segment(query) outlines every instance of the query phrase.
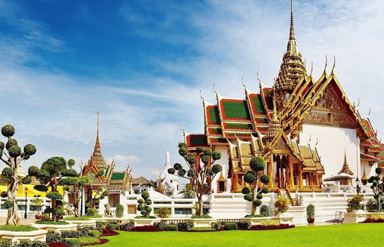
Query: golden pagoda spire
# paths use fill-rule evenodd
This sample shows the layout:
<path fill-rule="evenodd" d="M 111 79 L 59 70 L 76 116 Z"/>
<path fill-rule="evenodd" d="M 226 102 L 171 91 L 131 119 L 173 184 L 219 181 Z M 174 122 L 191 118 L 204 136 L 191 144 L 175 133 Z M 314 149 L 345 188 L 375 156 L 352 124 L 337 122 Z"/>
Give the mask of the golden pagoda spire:
<path fill-rule="evenodd" d="M 294 21 L 293 4 L 293 0 L 291 0 L 291 15 L 290 30 L 289 39 L 287 47 L 287 52 L 293 55 L 293 54 L 297 56 L 298 55 L 298 51 L 296 42 L 295 33 Z"/>
<path fill-rule="evenodd" d="M 351 175 L 355 174 L 350 170 L 349 165 L 347 162 L 346 151 L 345 152 L 344 159 L 344 163 L 342 168 L 340 172 L 337 174 L 345 173 Z"/>
<path fill-rule="evenodd" d="M 100 149 L 101 148 L 99 138 L 99 111 L 97 114 L 97 134 L 95 146 L 95 152 L 96 150 L 96 149 Z"/>
<path fill-rule="evenodd" d="M 284 54 L 283 59 L 278 76 L 273 87 L 276 91 L 276 98 L 277 102 L 276 102 L 278 110 L 282 109 L 292 93 L 296 86 L 306 75 L 306 69 L 301 55 L 298 50 L 295 34 L 294 20 L 293 5 L 293 0 L 291 0 L 291 13 L 290 30 L 286 53 Z M 272 91 L 268 94 L 272 97 Z"/>

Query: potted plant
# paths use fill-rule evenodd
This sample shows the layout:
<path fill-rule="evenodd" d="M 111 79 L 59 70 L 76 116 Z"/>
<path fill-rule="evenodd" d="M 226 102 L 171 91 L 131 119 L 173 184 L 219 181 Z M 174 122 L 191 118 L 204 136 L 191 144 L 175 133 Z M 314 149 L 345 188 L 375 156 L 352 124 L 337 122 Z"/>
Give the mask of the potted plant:
<path fill-rule="evenodd" d="M 314 216 L 315 218 L 315 209 L 314 205 L 310 204 L 309 204 L 306 209 L 307 221 L 309 223 L 314 223 L 315 220 Z"/>
<path fill-rule="evenodd" d="M 274 205 L 277 209 L 276 215 L 279 217 L 280 217 L 280 215 L 288 211 L 290 203 L 289 199 L 279 196 L 274 204 Z"/>
<path fill-rule="evenodd" d="M 41 210 L 41 205 L 43 202 L 43 200 L 37 197 L 38 198 L 33 199 L 31 202 L 32 205 L 36 207 L 36 211 L 39 212 L 35 215 L 35 219 L 42 219 Z"/>

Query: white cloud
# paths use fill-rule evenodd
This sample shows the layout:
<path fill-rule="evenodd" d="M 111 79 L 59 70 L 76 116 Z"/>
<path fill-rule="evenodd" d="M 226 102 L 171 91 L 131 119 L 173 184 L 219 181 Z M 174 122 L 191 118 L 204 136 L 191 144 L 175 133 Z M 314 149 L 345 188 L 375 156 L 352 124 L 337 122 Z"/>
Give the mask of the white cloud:
<path fill-rule="evenodd" d="M 135 156 L 128 156 L 116 154 L 115 156 L 107 159 L 109 164 L 110 163 L 114 160 L 115 164 L 120 164 L 124 166 L 125 164 L 125 166 L 129 165 L 133 163 L 136 164 L 141 162 L 140 158 Z"/>

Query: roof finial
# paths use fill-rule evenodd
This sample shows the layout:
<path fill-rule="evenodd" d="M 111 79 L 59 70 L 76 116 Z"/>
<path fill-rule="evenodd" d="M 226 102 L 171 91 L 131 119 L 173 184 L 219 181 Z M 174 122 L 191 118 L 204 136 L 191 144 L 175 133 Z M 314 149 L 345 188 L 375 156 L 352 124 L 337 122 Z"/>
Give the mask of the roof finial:
<path fill-rule="evenodd" d="M 200 92 L 200 97 L 202 100 L 203 105 L 205 105 L 205 101 L 203 96 L 202 95 L 202 90 L 200 90 L 199 94 Z"/>
<path fill-rule="evenodd" d="M 311 69 L 310 76 L 312 79 L 313 67 L 313 61 L 311 61 Z"/>
<path fill-rule="evenodd" d="M 334 75 L 334 70 L 336 63 L 336 59 L 334 55 L 334 63 L 331 71 L 331 75 Z"/>
<path fill-rule="evenodd" d="M 289 40 L 295 40 L 295 36 L 294 21 L 293 6 L 293 0 L 291 0 L 291 17 L 290 32 Z"/>
<path fill-rule="evenodd" d="M 326 74 L 327 62 L 327 55 L 325 56 L 326 58 L 325 66 L 323 74 Z"/>
<path fill-rule="evenodd" d="M 243 86 L 245 90 L 246 92 L 247 90 L 247 88 L 245 84 L 244 83 L 243 78 L 242 76 L 241 81 Z"/>

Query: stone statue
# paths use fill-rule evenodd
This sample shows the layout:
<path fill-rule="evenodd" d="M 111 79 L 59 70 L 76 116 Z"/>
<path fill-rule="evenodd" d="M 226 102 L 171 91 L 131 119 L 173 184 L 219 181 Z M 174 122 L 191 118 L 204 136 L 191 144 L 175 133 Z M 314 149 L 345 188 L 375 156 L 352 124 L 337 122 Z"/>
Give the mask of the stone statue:
<path fill-rule="evenodd" d="M 112 217 L 112 211 L 109 205 L 110 204 L 104 204 L 105 210 L 104 211 L 104 215 L 107 217 Z"/>

